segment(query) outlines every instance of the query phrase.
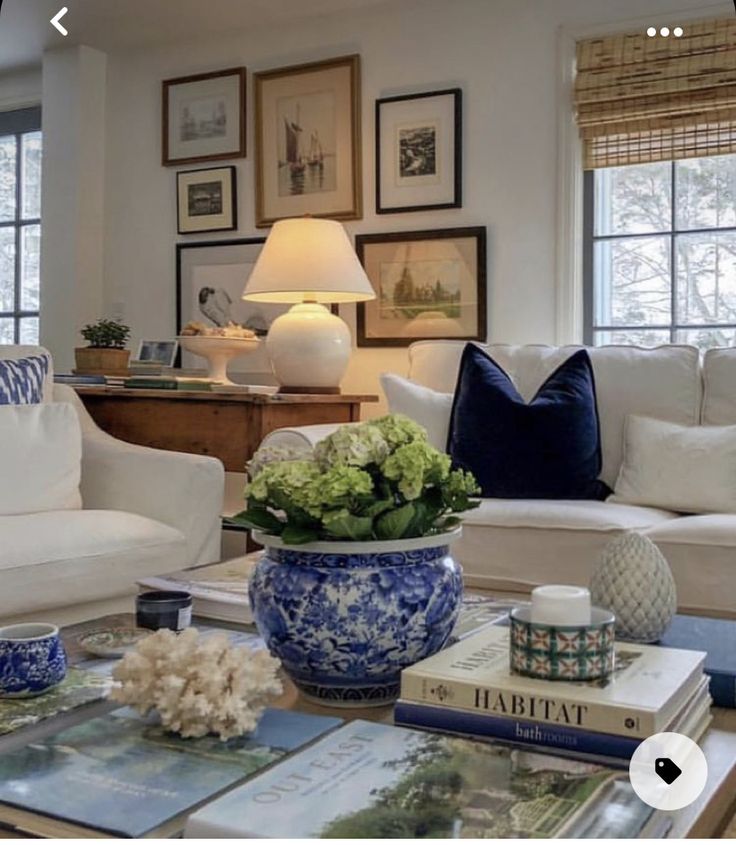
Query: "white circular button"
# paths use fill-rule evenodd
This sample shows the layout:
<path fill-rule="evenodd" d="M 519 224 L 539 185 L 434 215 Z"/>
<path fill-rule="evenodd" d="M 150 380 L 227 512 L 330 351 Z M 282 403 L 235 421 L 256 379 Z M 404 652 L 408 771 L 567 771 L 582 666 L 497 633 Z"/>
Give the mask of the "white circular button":
<path fill-rule="evenodd" d="M 686 807 L 698 798 L 706 785 L 708 770 L 706 758 L 699 746 L 686 736 L 671 732 L 663 732 L 649 737 L 638 746 L 631 759 L 629 773 L 632 786 L 641 800 L 658 810 L 672 811 Z"/>

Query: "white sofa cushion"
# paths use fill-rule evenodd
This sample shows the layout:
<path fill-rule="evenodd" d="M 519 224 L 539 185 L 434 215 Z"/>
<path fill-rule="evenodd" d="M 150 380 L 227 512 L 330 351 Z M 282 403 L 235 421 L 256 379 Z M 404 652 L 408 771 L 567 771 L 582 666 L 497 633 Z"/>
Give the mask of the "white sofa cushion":
<path fill-rule="evenodd" d="M 632 415 L 627 418 L 624 441 L 624 459 L 611 501 L 664 508 L 685 513 L 736 513 L 736 426 L 684 426 L 649 418 Z"/>
<path fill-rule="evenodd" d="M 736 349 L 712 349 L 706 351 L 703 361 L 703 371 L 704 391 L 702 411 L 702 425 L 736 425 Z"/>
<path fill-rule="evenodd" d="M 630 530 L 642 531 L 674 519 L 676 515 L 662 510 L 594 501 L 521 500 L 484 499 L 478 509 L 465 513 L 462 536 L 453 548 L 463 567 L 467 584 L 491 589 L 524 589 L 544 583 L 566 583 L 587 585 L 592 567 L 609 541 L 620 532 Z"/>
<path fill-rule="evenodd" d="M 43 402 L 52 402 L 54 385 L 53 378 L 53 362 L 50 354 L 45 347 L 25 345 L 0 345 L 0 360 L 5 360 L 16 361 L 23 358 L 46 356 L 48 359 L 48 368 L 43 383 Z"/>
<path fill-rule="evenodd" d="M 431 445 L 445 452 L 447 445 L 449 424 L 453 401 L 453 394 L 439 392 L 420 384 L 390 373 L 383 373 L 380 377 L 381 385 L 386 396 L 389 412 L 403 414 L 423 426 L 427 431 L 428 439 Z"/>
<path fill-rule="evenodd" d="M 601 434 L 602 457 L 603 461 L 601 477 L 611 488 L 615 483 L 621 466 L 624 422 L 629 414 L 653 417 L 686 425 L 695 425 L 699 423 L 702 391 L 699 364 L 699 351 L 695 347 L 673 345 L 651 349 L 623 346 L 608 346 L 588 349 L 595 376 Z M 478 344 L 507 372 L 524 399 L 529 401 L 549 375 L 579 347 L 486 345 Z M 457 341 L 424 341 L 412 344 L 409 350 L 410 369 L 409 376 L 412 380 L 440 392 L 454 392 L 460 359 L 465 343 Z"/>
<path fill-rule="evenodd" d="M 52 511 L 43 513 L 0 517 L 0 619 L 25 613 L 133 594 L 137 578 L 177 570 L 186 562 L 186 541 L 181 532 L 142 516 L 121 512 L 98 510 Z"/>
<path fill-rule="evenodd" d="M 732 615 L 736 606 L 736 514 L 709 514 L 677 518 L 654 526 L 645 532 L 663 553 L 671 568 L 677 585 L 679 605 L 694 611 L 728 613 Z"/>
<path fill-rule="evenodd" d="M 50 403 L 33 405 L 0 405 L 0 514 L 7 515 L 80 508 L 81 444 L 81 429 L 75 409 L 67 404 Z"/>

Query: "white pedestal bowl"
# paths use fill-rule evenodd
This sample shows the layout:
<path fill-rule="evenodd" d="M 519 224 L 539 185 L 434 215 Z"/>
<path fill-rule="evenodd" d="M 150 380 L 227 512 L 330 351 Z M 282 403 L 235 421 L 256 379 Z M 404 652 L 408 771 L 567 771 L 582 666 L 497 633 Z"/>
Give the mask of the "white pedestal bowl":
<path fill-rule="evenodd" d="M 260 338 L 238 338 L 198 335 L 178 336 L 181 348 L 191 353 L 206 359 L 208 363 L 208 378 L 226 385 L 234 384 L 228 377 L 227 370 L 229 363 L 234 359 L 254 352 L 259 348 Z"/>

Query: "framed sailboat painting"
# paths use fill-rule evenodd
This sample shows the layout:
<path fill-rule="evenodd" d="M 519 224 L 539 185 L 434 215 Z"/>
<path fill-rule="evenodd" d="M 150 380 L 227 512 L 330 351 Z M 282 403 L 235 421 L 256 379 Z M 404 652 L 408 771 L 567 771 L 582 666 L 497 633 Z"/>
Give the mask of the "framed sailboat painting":
<path fill-rule="evenodd" d="M 360 56 L 352 55 L 323 61 L 262 72 L 255 75 L 256 133 L 256 222 L 259 227 L 268 226 L 280 219 L 305 215 L 338 219 L 354 219 L 362 216 L 360 133 Z"/>

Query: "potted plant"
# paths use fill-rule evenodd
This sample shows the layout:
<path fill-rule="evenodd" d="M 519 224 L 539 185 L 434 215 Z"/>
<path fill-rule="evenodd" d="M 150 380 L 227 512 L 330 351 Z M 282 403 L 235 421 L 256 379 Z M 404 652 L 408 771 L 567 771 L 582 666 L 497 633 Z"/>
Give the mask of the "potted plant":
<path fill-rule="evenodd" d="M 87 325 L 81 330 L 81 334 L 89 346 L 75 349 L 76 373 L 83 374 L 124 375 L 128 373 L 128 364 L 130 351 L 125 348 L 130 332 L 130 328 L 117 320 L 100 319 L 96 323 Z"/>
<path fill-rule="evenodd" d="M 381 705 L 398 696 L 400 670 L 440 650 L 456 622 L 462 594 L 462 570 L 449 553 L 449 546 L 460 534 L 458 513 L 476 506 L 477 485 L 471 474 L 451 469 L 449 457 L 428 444 L 425 429 L 405 417 L 393 415 L 356 425 L 343 426 L 309 452 L 261 449 L 248 466 L 249 479 L 245 494 L 247 506 L 234 520 L 254 530 L 254 539 L 266 547 L 250 581 L 250 599 L 258 630 L 297 686 L 308 697 L 345 706 Z"/>

